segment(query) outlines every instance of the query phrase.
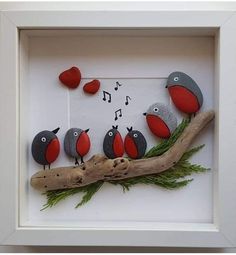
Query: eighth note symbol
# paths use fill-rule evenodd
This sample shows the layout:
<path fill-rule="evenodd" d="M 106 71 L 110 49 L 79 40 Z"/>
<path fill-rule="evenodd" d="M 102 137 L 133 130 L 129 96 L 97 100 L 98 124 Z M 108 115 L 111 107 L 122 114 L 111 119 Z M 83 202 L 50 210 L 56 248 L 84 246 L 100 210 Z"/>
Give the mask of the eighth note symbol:
<path fill-rule="evenodd" d="M 114 88 L 117 92 L 118 88 L 119 87 L 123 85 L 121 84 L 120 84 L 117 80 L 116 85 L 116 87 Z"/>
<path fill-rule="evenodd" d="M 132 99 L 128 96 L 126 96 L 126 97 L 125 105 L 128 105 L 130 103 L 127 101 Z"/>
<path fill-rule="evenodd" d="M 109 92 L 105 91 L 103 91 L 103 100 L 106 101 L 106 95 L 107 95 L 109 99 L 108 98 L 108 103 L 112 102 L 111 101 L 111 94 Z"/>
<path fill-rule="evenodd" d="M 115 111 L 115 122 L 118 118 L 118 114 L 119 112 L 119 117 L 122 117 L 122 110 L 121 109 L 117 109 L 119 110 Z"/>

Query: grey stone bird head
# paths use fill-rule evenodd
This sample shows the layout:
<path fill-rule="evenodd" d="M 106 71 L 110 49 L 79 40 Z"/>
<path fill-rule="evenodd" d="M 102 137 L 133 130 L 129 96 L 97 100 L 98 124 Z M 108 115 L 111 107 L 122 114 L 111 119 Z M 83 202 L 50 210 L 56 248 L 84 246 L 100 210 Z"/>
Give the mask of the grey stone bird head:
<path fill-rule="evenodd" d="M 148 109 L 146 113 L 143 114 L 146 115 L 153 115 L 157 116 L 163 120 L 168 127 L 171 133 L 176 129 L 177 125 L 177 119 L 174 114 L 169 108 L 168 106 L 161 103 L 153 103 Z"/>
<path fill-rule="evenodd" d="M 167 80 L 167 83 L 166 88 L 168 88 L 174 86 L 181 86 L 187 89 L 191 92 L 196 96 L 198 100 L 199 106 L 202 106 L 203 102 L 203 96 L 201 91 L 199 87 L 195 81 L 189 76 L 186 74 L 182 72 L 176 71 L 177 72 L 172 72 L 169 76 Z"/>
<path fill-rule="evenodd" d="M 67 155 L 71 157 L 76 158 L 79 156 L 77 150 L 76 151 L 77 141 L 80 135 L 83 131 L 82 129 L 78 128 L 72 128 L 67 131 L 67 132 L 64 139 L 64 149 Z"/>

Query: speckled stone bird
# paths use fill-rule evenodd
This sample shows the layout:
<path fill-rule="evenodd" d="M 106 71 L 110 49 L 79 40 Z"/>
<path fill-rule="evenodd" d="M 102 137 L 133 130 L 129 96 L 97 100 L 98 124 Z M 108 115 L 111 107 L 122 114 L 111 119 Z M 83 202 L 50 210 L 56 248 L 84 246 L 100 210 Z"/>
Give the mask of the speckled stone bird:
<path fill-rule="evenodd" d="M 67 155 L 74 158 L 75 160 L 75 164 L 78 165 L 79 165 L 78 158 L 82 159 L 81 160 L 81 163 L 84 163 L 83 158 L 89 151 L 90 149 L 91 144 L 90 139 L 87 133 L 88 133 L 89 129 L 83 130 L 79 128 L 72 128 L 67 131 L 67 132 L 64 139 L 64 149 Z"/>
<path fill-rule="evenodd" d="M 125 150 L 128 156 L 133 159 L 139 159 L 143 157 L 146 151 L 147 145 L 146 139 L 145 138 L 141 132 L 137 130 L 133 130 L 132 126 L 131 128 L 127 128 L 128 132 L 128 133 L 125 138 L 124 142 Z"/>
<path fill-rule="evenodd" d="M 170 111 L 169 107 L 161 103 L 153 103 L 148 109 L 146 113 L 144 113 L 149 128 L 152 133 L 158 137 L 163 138 L 169 138 L 176 128 L 177 126 L 177 120 L 175 116 L 171 110 Z"/>
<path fill-rule="evenodd" d="M 35 161 L 40 164 L 44 166 L 44 170 L 46 165 L 48 165 L 50 170 L 50 167 L 51 163 L 55 161 L 57 158 L 59 154 L 60 150 L 60 144 L 56 134 L 59 130 L 59 128 L 56 129 L 52 131 L 45 130 L 40 132 L 34 137 L 31 148 L 32 155 Z"/>
<path fill-rule="evenodd" d="M 169 75 L 167 82 L 166 88 L 167 88 L 172 100 L 176 107 L 176 108 L 185 113 L 190 114 L 196 113 L 201 107 L 203 103 L 203 96 L 201 91 L 199 87 L 195 81 L 189 76 L 186 74 L 182 72 L 174 72 Z"/>

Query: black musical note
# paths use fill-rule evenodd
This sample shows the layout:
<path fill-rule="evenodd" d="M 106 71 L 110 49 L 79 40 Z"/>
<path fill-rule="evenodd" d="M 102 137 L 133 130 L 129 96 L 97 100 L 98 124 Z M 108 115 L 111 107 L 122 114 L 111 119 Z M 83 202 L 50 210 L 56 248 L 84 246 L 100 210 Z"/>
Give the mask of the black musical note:
<path fill-rule="evenodd" d="M 115 121 L 119 118 L 117 117 L 122 117 L 122 110 L 121 109 L 117 109 L 119 110 L 115 111 Z M 118 114 L 119 112 L 119 116 Z"/>
<path fill-rule="evenodd" d="M 116 85 L 116 87 L 114 88 L 117 92 L 118 88 L 119 87 L 123 85 L 121 84 L 120 84 L 117 80 Z"/>
<path fill-rule="evenodd" d="M 130 103 L 127 101 L 132 99 L 128 96 L 126 96 L 126 97 L 125 105 L 128 105 Z"/>
<path fill-rule="evenodd" d="M 108 103 L 111 103 L 111 94 L 109 92 L 105 91 L 103 91 L 103 100 L 106 101 L 107 100 L 106 95 L 107 95 L 109 99 L 108 98 Z"/>

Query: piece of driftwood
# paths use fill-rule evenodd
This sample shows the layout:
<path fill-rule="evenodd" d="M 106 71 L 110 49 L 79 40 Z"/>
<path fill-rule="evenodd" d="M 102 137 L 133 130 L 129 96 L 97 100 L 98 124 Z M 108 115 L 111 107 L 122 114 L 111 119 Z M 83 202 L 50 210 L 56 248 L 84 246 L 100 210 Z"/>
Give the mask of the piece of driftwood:
<path fill-rule="evenodd" d="M 192 141 L 198 134 L 214 117 L 214 111 L 210 111 L 206 112 L 201 112 L 195 116 L 172 147 L 166 152 L 160 156 L 144 159 L 134 160 L 130 160 L 123 158 L 109 159 L 103 155 L 97 154 L 80 166 L 74 167 L 62 167 L 49 170 L 42 170 L 38 172 L 31 177 L 31 185 L 36 189 L 43 190 L 43 191 L 72 188 L 84 186 L 101 180 L 105 180 L 109 181 L 114 180 L 124 179 L 137 176 L 153 174 L 162 172 L 168 169 L 177 163 L 188 148 Z"/>

